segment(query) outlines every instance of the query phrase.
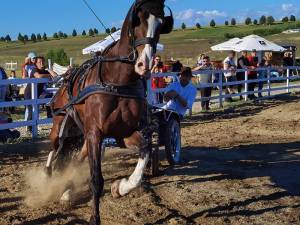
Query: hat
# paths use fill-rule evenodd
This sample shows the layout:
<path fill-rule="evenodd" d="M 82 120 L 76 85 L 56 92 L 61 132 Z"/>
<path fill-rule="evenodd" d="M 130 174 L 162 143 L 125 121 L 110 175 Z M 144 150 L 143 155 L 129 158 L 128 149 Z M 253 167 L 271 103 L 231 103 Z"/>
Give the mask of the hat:
<path fill-rule="evenodd" d="M 181 70 L 180 75 L 185 76 L 192 77 L 192 71 L 190 67 L 183 67 Z"/>
<path fill-rule="evenodd" d="M 32 59 L 36 58 L 37 56 L 35 52 L 30 52 L 28 55 L 29 58 Z"/>

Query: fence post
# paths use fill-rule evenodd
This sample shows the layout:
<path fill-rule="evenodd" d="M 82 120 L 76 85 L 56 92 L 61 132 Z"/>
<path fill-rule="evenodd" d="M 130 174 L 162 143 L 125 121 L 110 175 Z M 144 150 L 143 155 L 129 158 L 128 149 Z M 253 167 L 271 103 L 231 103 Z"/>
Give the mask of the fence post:
<path fill-rule="evenodd" d="M 73 67 L 73 58 L 70 58 L 70 62 L 69 66 L 72 67 Z"/>
<path fill-rule="evenodd" d="M 39 118 L 39 108 L 37 102 L 38 97 L 37 88 L 38 83 L 31 83 L 31 99 L 34 101 L 32 105 L 32 118 L 31 118 L 34 123 L 32 127 L 32 136 L 33 138 L 37 137 L 38 133 L 38 122 L 37 122 Z"/>
<path fill-rule="evenodd" d="M 245 80 L 244 78 L 245 82 L 245 86 L 244 90 L 245 88 L 244 92 L 246 93 L 244 97 L 244 100 L 247 101 L 248 99 L 248 93 L 247 95 L 248 89 L 248 82 L 247 84 L 248 78 L 248 72 L 246 69 L 245 74 Z"/>
<path fill-rule="evenodd" d="M 287 82 L 286 86 L 287 86 L 286 92 L 289 93 L 290 91 L 290 87 L 289 89 L 290 83 L 290 70 L 291 69 L 287 68 Z"/>
<path fill-rule="evenodd" d="M 52 70 L 52 64 L 51 59 L 48 59 L 48 69 L 51 70 Z"/>
<path fill-rule="evenodd" d="M 271 73 L 270 68 L 268 68 L 267 71 L 267 77 L 268 81 L 267 79 L 268 89 L 268 96 L 271 96 L 271 88 L 270 75 L 270 71 Z"/>
<path fill-rule="evenodd" d="M 223 82 L 222 77 L 223 79 L 222 74 L 222 73 L 223 72 L 219 71 L 219 108 L 222 108 L 223 106 Z"/>

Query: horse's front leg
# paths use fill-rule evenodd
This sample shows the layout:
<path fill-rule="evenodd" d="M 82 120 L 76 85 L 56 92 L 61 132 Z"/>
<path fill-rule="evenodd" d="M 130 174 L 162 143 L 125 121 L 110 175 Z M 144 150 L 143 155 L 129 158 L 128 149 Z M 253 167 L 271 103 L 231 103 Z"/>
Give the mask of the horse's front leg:
<path fill-rule="evenodd" d="M 104 180 L 102 175 L 101 164 L 101 149 L 98 147 L 102 145 L 101 144 L 102 140 L 100 132 L 97 128 L 91 128 L 93 129 L 88 129 L 87 128 L 88 132 L 86 135 L 86 145 L 87 149 L 90 168 L 91 181 L 90 182 L 90 187 L 92 194 L 92 199 L 93 203 L 92 210 L 92 214 L 90 220 L 90 224 L 93 225 L 100 225 L 99 204 L 100 198 L 101 192 L 102 194 L 104 184 Z"/>
<path fill-rule="evenodd" d="M 130 148 L 139 149 L 140 153 L 139 157 L 138 162 L 134 171 L 128 179 L 124 178 L 122 180 L 118 180 L 113 183 L 111 187 L 111 192 L 113 197 L 119 197 L 124 196 L 140 185 L 143 177 L 144 171 L 148 163 L 150 154 L 147 142 L 140 133 L 141 132 L 136 131 L 130 138 L 124 140 L 126 146 Z"/>

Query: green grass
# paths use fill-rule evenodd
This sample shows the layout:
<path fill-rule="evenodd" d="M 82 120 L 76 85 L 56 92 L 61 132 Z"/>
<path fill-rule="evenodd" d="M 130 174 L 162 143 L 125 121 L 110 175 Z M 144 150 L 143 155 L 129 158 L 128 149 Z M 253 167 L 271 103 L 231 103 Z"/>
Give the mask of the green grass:
<path fill-rule="evenodd" d="M 179 59 L 185 64 L 192 65 L 200 53 L 206 53 L 210 55 L 213 60 L 220 60 L 224 58 L 225 53 L 215 52 L 210 51 L 210 47 L 225 40 L 225 33 L 233 34 L 237 35 L 242 34 L 250 34 L 257 30 L 266 29 L 276 29 L 283 30 L 300 23 L 299 21 L 294 23 L 276 24 L 270 26 L 256 25 L 218 26 L 214 28 L 208 27 L 203 27 L 199 30 L 195 29 L 175 30 L 170 34 L 164 35 L 161 36 L 160 42 L 165 45 L 165 51 L 161 54 L 164 59 L 168 59 L 171 57 Z M 75 64 L 80 64 L 90 57 L 82 55 L 82 49 L 102 39 L 105 35 L 100 35 L 95 37 L 82 36 L 72 37 L 68 37 L 67 39 L 55 40 L 51 40 L 33 43 L 30 42 L 25 44 L 15 41 L 10 43 L 0 42 L 0 65 L 2 65 L 6 62 L 17 61 L 19 66 L 23 63 L 25 57 L 30 51 L 34 51 L 41 55 L 45 55 L 47 51 L 51 49 L 62 48 L 67 52 L 68 56 L 73 58 Z M 290 42 L 297 45 L 298 49 L 300 49 L 300 34 L 281 34 L 268 36 L 265 38 L 279 42 Z M 300 56 L 298 51 L 298 56 Z"/>

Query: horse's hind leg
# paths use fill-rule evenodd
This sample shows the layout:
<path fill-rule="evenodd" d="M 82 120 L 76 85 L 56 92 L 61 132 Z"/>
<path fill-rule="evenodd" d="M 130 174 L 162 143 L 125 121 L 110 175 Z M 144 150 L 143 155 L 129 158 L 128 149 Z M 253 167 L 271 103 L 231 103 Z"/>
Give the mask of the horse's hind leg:
<path fill-rule="evenodd" d="M 131 137 L 125 140 L 124 141 L 127 146 L 135 149 L 139 149 L 140 151 L 140 156 L 138 160 L 138 162 L 134 171 L 128 179 L 124 178 L 122 180 L 118 180 L 113 183 L 111 187 L 111 192 L 113 197 L 118 197 L 123 196 L 127 194 L 140 185 L 143 177 L 144 171 L 148 163 L 149 159 L 150 151 L 149 153 L 149 148 L 147 148 L 147 142 L 140 133 L 141 132 L 136 131 Z M 134 145 L 132 144 L 135 143 Z"/>
<path fill-rule="evenodd" d="M 90 187 L 92 194 L 93 207 L 92 208 L 92 214 L 90 220 L 90 224 L 93 225 L 100 225 L 99 204 L 100 198 L 101 192 L 102 194 L 104 184 L 104 180 L 102 175 L 101 164 L 101 152 L 100 148 L 102 140 L 101 135 L 98 129 L 94 127 L 94 131 L 93 129 L 88 129 L 87 128 L 88 132 L 86 136 L 86 143 L 90 168 L 90 172 L 91 178 Z"/>

